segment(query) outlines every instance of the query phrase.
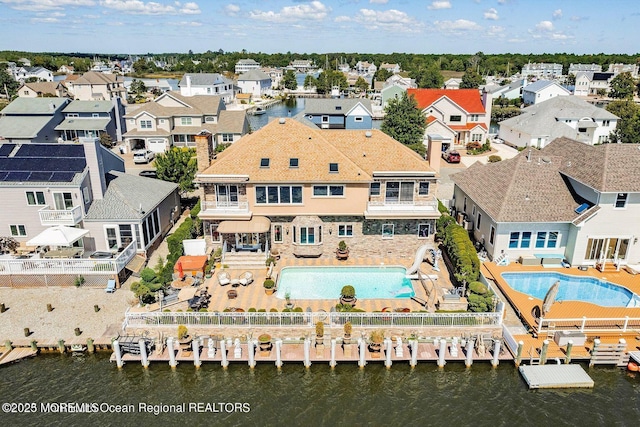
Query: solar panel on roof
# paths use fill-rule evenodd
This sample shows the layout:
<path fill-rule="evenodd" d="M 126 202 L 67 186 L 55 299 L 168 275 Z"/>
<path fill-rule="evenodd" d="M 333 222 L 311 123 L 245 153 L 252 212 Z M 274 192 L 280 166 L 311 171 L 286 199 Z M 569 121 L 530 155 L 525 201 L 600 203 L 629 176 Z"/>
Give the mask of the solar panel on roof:
<path fill-rule="evenodd" d="M 0 147 L 0 157 L 7 157 L 13 150 L 16 144 L 2 144 Z"/>
<path fill-rule="evenodd" d="M 40 171 L 36 172 L 31 172 L 30 176 L 28 177 L 27 181 L 44 181 L 48 182 L 53 174 L 53 172 L 47 171 Z"/>
<path fill-rule="evenodd" d="M 76 174 L 73 172 L 54 172 L 51 177 L 50 181 L 63 182 L 71 182 Z"/>
<path fill-rule="evenodd" d="M 4 171 L 0 171 L 0 181 L 4 181 L 6 177 L 8 174 L 8 172 Z"/>
<path fill-rule="evenodd" d="M 10 171 L 4 181 L 25 181 L 29 176 L 31 172 L 17 171 Z"/>
<path fill-rule="evenodd" d="M 84 157 L 84 149 L 82 145 L 58 144 L 23 144 L 16 154 L 16 157 L 38 157 L 57 158 Z"/>

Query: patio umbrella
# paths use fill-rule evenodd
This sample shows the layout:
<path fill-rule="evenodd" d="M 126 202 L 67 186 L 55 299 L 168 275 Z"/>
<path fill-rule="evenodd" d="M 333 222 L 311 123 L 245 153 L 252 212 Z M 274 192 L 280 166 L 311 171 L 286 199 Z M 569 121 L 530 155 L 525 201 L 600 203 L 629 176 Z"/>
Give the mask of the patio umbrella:
<path fill-rule="evenodd" d="M 58 246 L 69 247 L 73 245 L 73 243 L 79 240 L 84 236 L 89 233 L 89 230 L 59 225 L 57 226 L 49 227 L 28 241 L 27 242 L 27 246 Z"/>
<path fill-rule="evenodd" d="M 184 277 L 184 273 L 182 264 L 179 260 L 176 265 L 179 275 L 180 278 L 182 278 Z"/>
<path fill-rule="evenodd" d="M 552 305 L 555 301 L 559 288 L 560 282 L 558 281 L 552 285 L 545 296 L 542 307 L 542 316 L 546 315 L 550 310 Z"/>

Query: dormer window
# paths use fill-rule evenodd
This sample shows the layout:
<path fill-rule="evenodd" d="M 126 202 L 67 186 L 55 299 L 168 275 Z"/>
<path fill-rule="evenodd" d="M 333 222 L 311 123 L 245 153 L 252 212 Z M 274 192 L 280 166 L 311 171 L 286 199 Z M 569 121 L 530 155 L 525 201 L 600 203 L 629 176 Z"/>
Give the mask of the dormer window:
<path fill-rule="evenodd" d="M 329 166 L 329 172 L 332 173 L 338 173 L 339 171 L 338 167 L 338 163 L 330 163 Z"/>
<path fill-rule="evenodd" d="M 335 106 L 335 110 L 337 111 L 341 111 L 342 109 L 342 107 L 340 106 Z"/>
<path fill-rule="evenodd" d="M 269 168 L 270 164 L 270 159 L 268 158 L 261 158 L 260 164 L 260 168 Z"/>
<path fill-rule="evenodd" d="M 289 163 L 289 168 L 298 168 L 299 164 L 299 159 L 297 158 L 290 158 Z"/>

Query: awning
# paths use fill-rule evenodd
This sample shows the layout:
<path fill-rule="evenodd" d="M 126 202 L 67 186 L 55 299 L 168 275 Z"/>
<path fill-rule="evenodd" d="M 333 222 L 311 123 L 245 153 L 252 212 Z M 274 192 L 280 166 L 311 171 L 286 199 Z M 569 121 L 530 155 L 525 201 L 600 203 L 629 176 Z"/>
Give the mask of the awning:
<path fill-rule="evenodd" d="M 246 221 L 238 220 L 232 220 L 222 221 L 218 226 L 217 232 L 221 233 L 263 233 L 270 230 L 270 221 L 267 217 L 261 216 L 253 216 L 250 220 Z"/>
<path fill-rule="evenodd" d="M 107 118 L 66 118 L 62 123 L 55 127 L 55 130 L 61 131 L 68 130 L 105 130 L 111 119 Z"/>
<path fill-rule="evenodd" d="M 75 242 L 79 240 L 84 236 L 90 232 L 88 230 L 65 226 L 53 226 L 43 231 L 31 239 L 27 241 L 27 246 L 63 246 L 67 247 L 72 245 Z"/>

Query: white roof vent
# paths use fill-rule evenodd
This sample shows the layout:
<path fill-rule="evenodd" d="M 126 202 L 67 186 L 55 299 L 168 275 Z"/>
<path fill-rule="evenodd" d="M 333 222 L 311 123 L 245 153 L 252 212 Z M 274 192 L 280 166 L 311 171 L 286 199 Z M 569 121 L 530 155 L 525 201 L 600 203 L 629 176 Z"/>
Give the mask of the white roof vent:
<path fill-rule="evenodd" d="M 366 133 L 365 131 L 365 137 L 370 138 L 372 137 L 372 133 L 371 131 L 367 131 Z"/>
<path fill-rule="evenodd" d="M 284 124 L 286 123 L 286 119 L 284 118 L 280 118 L 279 120 L 279 124 Z"/>

